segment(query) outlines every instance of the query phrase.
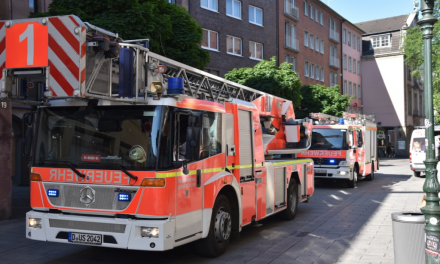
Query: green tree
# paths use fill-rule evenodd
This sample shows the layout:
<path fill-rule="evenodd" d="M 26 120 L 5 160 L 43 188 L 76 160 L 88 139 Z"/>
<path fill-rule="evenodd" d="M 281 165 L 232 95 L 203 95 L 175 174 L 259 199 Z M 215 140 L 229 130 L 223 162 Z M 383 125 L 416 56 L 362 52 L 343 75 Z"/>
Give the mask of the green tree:
<path fill-rule="evenodd" d="M 419 26 L 415 26 L 408 29 L 405 36 L 403 38 L 403 42 L 402 49 L 405 55 L 405 64 L 412 69 L 411 75 L 417 78 L 420 78 L 419 66 L 421 66 L 424 60 L 423 54 L 424 42 L 421 30 Z M 434 73 L 433 83 L 434 103 L 434 109 L 440 109 L 440 22 L 434 23 L 432 45 L 432 69 Z M 435 0 L 434 15 L 436 18 L 440 18 L 440 0 Z M 438 124 L 440 121 L 440 116 L 436 115 L 434 121 Z"/>
<path fill-rule="evenodd" d="M 35 15 L 39 17 L 46 16 L 66 15 L 71 14 L 78 16 L 81 20 L 89 22 L 94 25 L 119 34 L 124 40 L 146 38 L 150 38 L 150 50 L 154 52 L 188 65 L 201 69 L 203 69 L 210 60 L 209 52 L 199 47 L 203 36 L 203 30 L 184 8 L 173 4 L 170 4 L 165 0 L 59 0 L 54 0 L 49 6 L 49 11 L 46 13 L 39 13 Z"/>
<path fill-rule="evenodd" d="M 333 87 L 328 87 L 321 85 L 308 85 L 300 87 L 301 93 L 303 98 L 299 107 L 295 108 L 295 113 L 297 118 L 301 118 L 308 117 L 310 113 L 323 113 L 335 116 L 339 116 L 342 117 L 342 114 L 349 105 L 353 97 L 349 97 L 345 95 L 341 95 L 340 91 L 340 87 L 337 85 Z"/>
<path fill-rule="evenodd" d="M 294 106 L 298 106 L 302 97 L 300 91 L 301 83 L 296 72 L 291 69 L 292 64 L 284 62 L 278 67 L 277 66 L 276 57 L 273 57 L 269 60 L 261 60 L 258 64 L 251 68 L 247 67 L 237 69 L 235 68 L 226 74 L 224 78 L 252 88 L 258 90 L 292 101 Z"/>

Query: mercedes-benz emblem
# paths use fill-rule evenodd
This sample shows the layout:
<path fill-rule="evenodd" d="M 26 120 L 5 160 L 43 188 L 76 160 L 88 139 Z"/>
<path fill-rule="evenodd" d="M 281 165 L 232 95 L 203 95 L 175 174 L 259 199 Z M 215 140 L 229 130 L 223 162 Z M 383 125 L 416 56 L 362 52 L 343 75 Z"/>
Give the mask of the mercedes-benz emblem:
<path fill-rule="evenodd" d="M 90 187 L 88 186 L 84 188 L 80 191 L 80 201 L 88 206 L 89 205 L 95 201 L 95 190 L 94 190 Z"/>
<path fill-rule="evenodd" d="M 322 164 L 323 160 L 322 158 L 319 158 L 317 161 L 318 164 Z"/>

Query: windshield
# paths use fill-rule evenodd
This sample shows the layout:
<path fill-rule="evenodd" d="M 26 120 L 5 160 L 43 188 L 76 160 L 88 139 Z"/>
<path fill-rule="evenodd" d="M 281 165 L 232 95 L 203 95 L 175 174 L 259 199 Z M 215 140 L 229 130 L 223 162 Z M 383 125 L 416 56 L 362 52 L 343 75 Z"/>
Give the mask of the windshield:
<path fill-rule="evenodd" d="M 148 170 L 165 169 L 170 167 L 172 144 L 170 135 L 170 117 L 167 107 L 157 106 L 97 106 L 95 107 L 63 107 L 41 108 L 39 116 L 39 128 L 35 146 L 34 165 L 46 167 L 64 167 L 72 165 L 81 168 L 106 169 L 121 169 L 121 165 L 128 170 Z"/>
<path fill-rule="evenodd" d="M 312 135 L 312 143 L 310 149 L 313 150 L 347 150 L 347 139 L 346 130 L 342 129 L 324 129 L 314 128 Z"/>

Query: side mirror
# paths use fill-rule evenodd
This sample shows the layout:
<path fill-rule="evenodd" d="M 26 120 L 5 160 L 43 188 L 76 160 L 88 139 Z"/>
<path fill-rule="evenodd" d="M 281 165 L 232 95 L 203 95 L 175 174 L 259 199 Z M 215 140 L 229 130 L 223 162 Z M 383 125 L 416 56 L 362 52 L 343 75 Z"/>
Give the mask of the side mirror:
<path fill-rule="evenodd" d="M 187 175 L 189 174 L 189 170 L 187 166 L 188 162 L 189 161 L 185 160 L 183 161 L 182 162 L 183 168 L 183 172 L 186 176 Z"/>

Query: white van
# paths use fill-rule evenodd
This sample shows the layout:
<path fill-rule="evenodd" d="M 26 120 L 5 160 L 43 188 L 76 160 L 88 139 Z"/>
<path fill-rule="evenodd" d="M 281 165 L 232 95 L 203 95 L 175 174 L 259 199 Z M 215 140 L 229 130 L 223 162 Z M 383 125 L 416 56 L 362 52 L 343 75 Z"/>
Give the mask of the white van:
<path fill-rule="evenodd" d="M 416 177 L 420 177 L 421 173 L 425 173 L 425 166 L 424 161 L 426 158 L 426 150 L 427 140 L 425 137 L 425 128 L 420 128 L 414 130 L 411 137 L 410 144 L 410 158 L 409 156 L 410 163 L 410 167 Z M 435 156 L 437 160 L 437 156 L 438 158 L 439 139 L 438 135 L 440 135 L 440 126 L 434 126 L 435 144 Z"/>

